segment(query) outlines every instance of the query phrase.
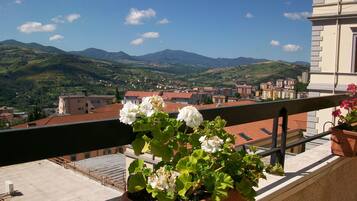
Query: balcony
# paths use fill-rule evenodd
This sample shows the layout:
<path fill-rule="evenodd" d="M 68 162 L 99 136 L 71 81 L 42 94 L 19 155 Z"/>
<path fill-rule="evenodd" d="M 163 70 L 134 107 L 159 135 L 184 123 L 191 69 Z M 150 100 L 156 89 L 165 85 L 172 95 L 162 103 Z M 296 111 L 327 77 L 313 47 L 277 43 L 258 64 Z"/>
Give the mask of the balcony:
<path fill-rule="evenodd" d="M 320 139 L 328 139 L 329 131 L 287 143 L 288 117 L 291 115 L 333 107 L 338 105 L 347 95 L 341 95 L 327 96 L 294 100 L 288 100 L 230 107 L 223 107 L 211 109 L 204 109 L 200 111 L 206 119 L 211 120 L 218 116 L 228 121 L 228 126 L 269 119 L 273 119 L 273 131 L 271 135 L 271 147 L 258 153 L 273 164 L 278 162 L 284 166 L 285 176 L 268 175 L 268 180 L 261 180 L 256 200 L 357 200 L 357 192 L 353 189 L 357 184 L 357 178 L 351 170 L 357 169 L 357 160 L 353 158 L 341 158 L 330 154 L 330 146 L 328 142 L 299 154 L 287 157 L 287 150 Z M 28 162 L 95 150 L 127 145 L 135 138 L 130 126 L 124 125 L 116 119 L 98 121 L 84 122 L 73 124 L 69 124 L 0 131 L 0 174 L 5 174 L 17 168 L 16 164 L 25 163 L 36 172 L 36 164 Z M 85 193 L 92 195 L 94 191 L 111 196 L 98 198 L 98 200 L 115 200 L 114 197 L 120 195 L 120 191 L 113 193 L 112 189 L 91 189 L 97 186 L 87 184 L 83 181 L 90 183 L 94 181 L 81 178 L 75 187 L 79 191 L 86 189 Z M 16 189 L 20 195 L 14 197 L 20 200 L 27 196 L 24 189 Z M 50 166 L 50 162 L 46 160 L 38 162 L 40 166 Z M 61 167 L 56 167 L 47 174 L 52 175 Z M 0 186 L 6 178 L 0 176 Z M 242 145 L 236 148 L 245 148 L 250 145 Z M 148 158 L 148 162 L 154 163 L 152 159 Z M 176 112 L 169 115 L 176 116 Z"/>

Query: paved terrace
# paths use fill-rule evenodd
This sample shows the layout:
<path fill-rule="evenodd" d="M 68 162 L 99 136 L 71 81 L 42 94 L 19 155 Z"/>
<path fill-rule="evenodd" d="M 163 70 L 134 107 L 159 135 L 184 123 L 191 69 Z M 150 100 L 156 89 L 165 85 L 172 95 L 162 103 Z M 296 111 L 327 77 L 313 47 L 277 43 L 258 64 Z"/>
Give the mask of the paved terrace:
<path fill-rule="evenodd" d="M 15 165 L 2 167 L 0 169 L 0 195 L 4 193 L 3 186 L 6 180 L 11 180 L 14 184 L 14 188 L 18 193 L 18 195 L 4 200 L 18 201 L 22 200 L 27 201 L 86 201 L 112 201 L 119 200 L 118 197 L 123 193 L 121 192 L 104 186 L 97 182 L 70 170 L 64 168 L 47 160 L 38 161 Z"/>
<path fill-rule="evenodd" d="M 122 187 L 122 189 L 125 189 L 126 181 L 125 171 L 126 173 L 125 156 L 122 154 L 109 154 L 111 155 L 107 155 L 90 158 L 74 162 L 76 166 L 78 166 L 87 170 L 92 174 L 98 175 L 99 176 L 103 178 L 107 178 L 116 183 Z"/>

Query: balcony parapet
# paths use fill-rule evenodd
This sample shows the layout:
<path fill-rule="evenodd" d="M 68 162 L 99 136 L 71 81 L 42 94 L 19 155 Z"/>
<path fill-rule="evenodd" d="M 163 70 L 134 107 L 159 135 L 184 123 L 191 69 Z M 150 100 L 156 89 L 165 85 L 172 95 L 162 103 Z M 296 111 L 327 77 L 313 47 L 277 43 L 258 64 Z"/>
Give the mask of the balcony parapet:
<path fill-rule="evenodd" d="M 278 201 L 282 200 L 287 201 L 310 200 L 335 200 L 344 201 L 357 200 L 357 192 L 355 188 L 357 185 L 357 175 L 354 173 L 357 168 L 357 158 L 346 158 L 335 156 L 331 154 L 331 145 L 329 140 L 327 143 L 290 158 L 286 159 L 286 164 L 284 168 L 285 172 L 285 176 L 267 175 L 267 180 L 262 180 L 259 182 L 258 195 L 255 200 L 262 201 Z"/>

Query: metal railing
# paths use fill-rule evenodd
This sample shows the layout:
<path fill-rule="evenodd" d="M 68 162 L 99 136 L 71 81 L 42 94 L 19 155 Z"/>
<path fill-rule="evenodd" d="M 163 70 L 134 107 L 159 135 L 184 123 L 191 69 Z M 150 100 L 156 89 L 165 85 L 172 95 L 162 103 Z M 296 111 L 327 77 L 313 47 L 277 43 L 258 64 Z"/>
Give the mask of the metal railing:
<path fill-rule="evenodd" d="M 50 161 L 62 166 L 67 169 L 70 169 L 74 171 L 82 174 L 90 178 L 99 182 L 104 185 L 126 191 L 126 178 L 125 173 L 127 173 L 123 170 L 119 170 L 118 174 L 121 174 L 120 178 L 122 178 L 118 181 L 117 181 L 107 176 L 103 176 L 93 171 L 92 171 L 88 168 L 83 167 L 77 164 L 76 163 L 75 161 L 71 161 L 66 159 L 62 157 L 54 157 L 56 158 L 51 158 L 49 159 Z"/>
<path fill-rule="evenodd" d="M 94 150 L 120 146 L 130 144 L 135 137 L 130 126 L 123 124 L 117 119 L 104 120 L 51 126 L 38 127 L 23 129 L 12 129 L 0 131 L 0 166 L 10 165 L 20 163 L 56 157 Z M 328 108 L 337 106 L 347 96 L 347 94 L 337 95 L 291 100 L 286 100 L 228 107 L 222 107 L 211 109 L 200 110 L 204 118 L 208 120 L 213 120 L 216 116 L 220 116 L 227 121 L 227 126 L 251 122 L 268 119 L 274 119 L 272 139 L 272 146 L 270 150 L 260 153 L 263 157 L 271 155 L 271 163 L 280 162 L 283 166 L 285 159 L 285 153 L 286 149 L 302 144 L 329 134 L 328 132 L 323 133 L 291 144 L 286 144 L 286 139 L 288 124 L 288 115 L 296 114 Z M 282 117 L 282 126 L 281 143 L 278 147 L 278 119 Z M 169 113 L 174 117 L 178 113 Z"/>

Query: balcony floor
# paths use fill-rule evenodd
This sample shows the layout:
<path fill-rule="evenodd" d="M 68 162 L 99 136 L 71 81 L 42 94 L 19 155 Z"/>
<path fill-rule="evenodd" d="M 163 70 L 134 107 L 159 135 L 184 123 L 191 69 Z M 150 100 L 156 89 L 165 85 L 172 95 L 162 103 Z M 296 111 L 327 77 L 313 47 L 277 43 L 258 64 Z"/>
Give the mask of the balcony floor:
<path fill-rule="evenodd" d="M 113 200 L 122 194 L 122 192 L 106 187 L 95 181 L 72 171 L 64 168 L 47 160 L 43 160 L 34 162 L 2 167 L 0 169 L 0 195 L 4 193 L 3 186 L 5 181 L 8 180 L 12 181 L 14 185 L 14 189 L 18 192 L 18 196 L 11 197 L 9 200 L 17 201 L 18 200 L 35 201 L 44 200 L 42 201 L 51 200 L 76 201 Z"/>

